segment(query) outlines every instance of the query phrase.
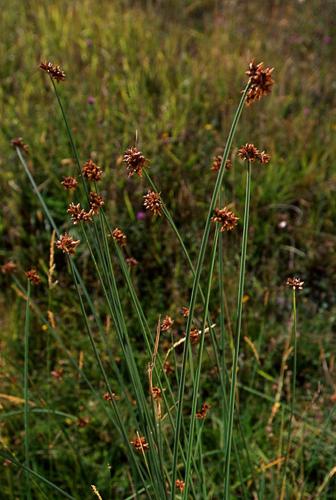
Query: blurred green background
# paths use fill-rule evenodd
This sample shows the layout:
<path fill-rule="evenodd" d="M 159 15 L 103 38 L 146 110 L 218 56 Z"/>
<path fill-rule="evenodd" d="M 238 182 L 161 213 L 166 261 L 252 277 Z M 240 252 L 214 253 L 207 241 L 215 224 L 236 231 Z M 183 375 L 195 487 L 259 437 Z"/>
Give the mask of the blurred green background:
<path fill-rule="evenodd" d="M 104 170 L 102 189 L 111 223 L 127 232 L 130 253 L 140 262 L 133 275 L 153 329 L 160 313 L 176 317 L 181 306 L 188 304 L 191 276 L 176 239 L 164 219 L 139 218 L 147 182 L 136 178 L 128 179 L 121 159 L 126 148 L 136 143 L 150 161 L 150 169 L 195 261 L 215 178 L 210 168 L 213 156 L 222 152 L 233 114 L 246 81 L 245 71 L 252 58 L 274 68 L 274 90 L 270 96 L 244 110 L 232 151 L 233 167 L 224 178 L 224 198 L 242 218 L 244 194 L 244 165 L 236 159 L 237 148 L 249 141 L 273 156 L 269 166 L 254 168 L 244 326 L 244 332 L 258 347 L 264 375 L 254 373 L 253 384 L 261 392 L 273 397 L 290 316 L 290 295 L 283 287 L 286 277 L 297 273 L 306 283 L 299 299 L 299 410 L 318 427 L 335 404 L 336 383 L 334 365 L 336 322 L 336 243 L 335 92 L 336 2 L 315 0 L 137 1 L 80 0 L 66 1 L 2 0 L 0 24 L 0 122 L 1 264 L 12 258 L 18 264 L 17 278 L 24 282 L 23 270 L 37 265 L 46 286 L 51 230 L 30 188 L 9 140 L 20 135 L 30 147 L 29 166 L 59 227 L 69 228 L 66 206 L 72 199 L 59 183 L 61 177 L 76 172 L 55 97 L 47 77 L 38 68 L 41 59 L 60 64 L 66 73 L 66 81 L 58 85 L 83 163 L 91 156 Z M 21 397 L 22 340 L 24 305 L 8 276 L 2 276 L 0 301 L 1 351 L 0 379 L 3 393 Z M 43 291 L 35 291 L 37 303 L 45 311 L 51 304 L 61 333 L 76 357 L 82 350 L 90 361 L 89 344 L 83 337 L 77 301 L 63 257 L 56 254 L 56 274 L 59 284 L 48 299 Z M 107 489 L 108 472 L 96 466 L 111 459 L 104 445 L 112 441 L 108 430 L 100 428 L 94 417 L 91 429 L 76 429 L 92 481 Z M 263 434 L 271 409 L 270 401 L 256 400 L 245 394 L 241 409 L 248 432 L 259 444 L 252 444 L 254 460 L 274 458 Z M 298 445 L 305 468 L 305 491 L 311 494 L 333 465 L 334 440 L 325 438 L 323 456 L 314 449 L 316 436 L 311 434 L 310 451 Z M 74 486 L 70 455 L 62 451 L 64 435 L 58 444 L 49 435 L 54 461 L 46 475 L 83 498 L 88 494 L 79 479 Z M 226 239 L 225 267 L 228 317 L 235 306 L 241 228 Z M 32 390 L 42 405 L 44 398 L 46 337 L 36 319 L 33 343 L 35 365 L 31 375 Z M 76 415 L 86 411 L 87 394 L 79 390 L 77 402 L 72 401 L 71 368 L 65 365 L 69 375 L 51 391 L 54 405 Z M 21 417 L 0 419 L 3 443 L 20 456 L 22 440 Z M 103 315 L 104 309 L 88 262 L 89 254 L 82 248 L 77 261 Z M 45 430 L 43 421 L 36 420 L 36 459 L 43 470 Z M 241 378 L 250 380 L 253 358 L 248 344 L 242 345 Z M 5 480 L 6 496 L 15 495 L 15 470 L 5 466 L 0 475 Z M 118 469 L 110 486 L 117 499 L 125 487 Z M 51 369 L 65 364 L 55 344 L 52 348 Z M 9 411 L 14 403 L 0 399 L 0 410 Z M 307 429 L 301 427 L 297 440 L 305 441 Z M 211 384 L 204 390 L 211 400 Z M 213 311 L 218 312 L 218 304 L 214 298 Z M 216 437 L 216 427 L 213 423 L 212 440 Z M 332 428 L 332 416 L 326 426 Z"/>

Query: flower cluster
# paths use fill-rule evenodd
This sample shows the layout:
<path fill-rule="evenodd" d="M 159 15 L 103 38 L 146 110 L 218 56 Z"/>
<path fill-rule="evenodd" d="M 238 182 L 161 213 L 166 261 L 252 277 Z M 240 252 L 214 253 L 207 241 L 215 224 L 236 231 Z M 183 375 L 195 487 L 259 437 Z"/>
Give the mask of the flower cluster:
<path fill-rule="evenodd" d="M 67 211 L 71 216 L 72 221 L 74 225 L 75 225 L 81 222 L 85 222 L 92 221 L 92 217 L 94 213 L 92 209 L 88 210 L 90 211 L 85 211 L 85 210 L 81 208 L 80 203 L 77 204 L 71 203 Z"/>
<path fill-rule="evenodd" d="M 122 230 L 118 228 L 115 228 L 112 232 L 112 236 L 115 241 L 121 246 L 125 246 L 127 241 L 127 237 L 126 236 Z"/>
<path fill-rule="evenodd" d="M 160 400 L 162 397 L 162 392 L 160 388 L 156 386 L 153 386 L 151 390 L 151 394 L 154 400 Z"/>
<path fill-rule="evenodd" d="M 69 255 L 74 255 L 78 246 L 80 242 L 80 240 L 75 240 L 67 233 L 62 234 L 59 239 L 56 243 L 56 247 L 61 250 L 65 253 Z"/>
<path fill-rule="evenodd" d="M 243 145 L 238 151 L 238 155 L 242 160 L 246 160 L 251 162 L 258 161 L 262 164 L 265 164 L 269 163 L 270 159 L 270 155 L 269 155 L 264 151 L 260 152 L 254 145 L 250 143 L 246 143 L 244 147 Z"/>
<path fill-rule="evenodd" d="M 213 217 L 211 219 L 212 222 L 215 222 L 221 224 L 221 228 L 220 230 L 221 232 L 233 230 L 236 226 L 238 222 L 239 218 L 227 207 L 222 208 L 224 209 L 215 208 Z"/>
<path fill-rule="evenodd" d="M 131 267 L 134 267 L 138 265 L 138 261 L 133 257 L 127 257 L 126 260 L 127 264 Z"/>
<path fill-rule="evenodd" d="M 148 192 L 144 197 L 144 207 L 151 212 L 152 212 L 153 215 L 157 215 L 161 216 L 162 212 L 162 203 L 161 199 L 160 194 L 150 190 L 148 190 Z"/>
<path fill-rule="evenodd" d="M 196 412 L 196 418 L 201 420 L 205 418 L 210 407 L 207 403 L 203 403 L 200 411 L 198 412 Z"/>
<path fill-rule="evenodd" d="M 10 260 L 11 261 L 9 261 L 5 263 L 1 266 L 1 272 L 4 274 L 11 274 L 16 270 L 17 266 L 14 262 Z"/>
<path fill-rule="evenodd" d="M 61 67 L 50 62 L 41 62 L 39 67 L 50 75 L 50 77 L 58 82 L 63 81 L 65 80 L 66 76 L 65 72 L 60 68 Z"/>
<path fill-rule="evenodd" d="M 181 494 L 184 490 L 185 486 L 185 482 L 182 480 L 177 479 L 175 483 L 176 488 L 180 490 Z"/>
<path fill-rule="evenodd" d="M 300 278 L 294 277 L 289 277 L 286 282 L 286 285 L 293 288 L 293 290 L 302 290 L 303 288 L 304 282 L 299 279 Z"/>
<path fill-rule="evenodd" d="M 149 445 L 146 440 L 145 437 L 141 436 L 137 436 L 129 443 L 134 447 L 136 451 L 146 451 L 149 449 Z"/>
<path fill-rule="evenodd" d="M 249 78 L 249 87 L 246 98 L 246 104 L 249 105 L 255 101 L 261 99 L 265 95 L 267 95 L 271 92 L 274 81 L 272 78 L 272 73 L 274 69 L 268 67 L 264 68 L 262 63 L 256 64 L 253 60 L 249 65 L 249 67 L 246 73 Z"/>
<path fill-rule="evenodd" d="M 170 330 L 174 323 L 174 322 L 171 317 L 167 315 L 163 320 L 160 326 L 161 333 L 162 332 L 164 332 Z"/>
<path fill-rule="evenodd" d="M 25 152 L 27 154 L 29 153 L 29 149 L 28 145 L 24 143 L 22 137 L 16 137 L 11 140 L 11 145 L 12 143 L 13 148 L 18 148 Z"/>
<path fill-rule="evenodd" d="M 89 180 L 90 181 L 98 181 L 101 179 L 103 172 L 101 168 L 92 161 L 94 160 L 89 159 L 84 165 L 82 169 L 83 176 Z"/>
<path fill-rule="evenodd" d="M 30 282 L 36 285 L 38 285 L 41 283 L 41 279 L 36 269 L 34 268 L 33 268 L 26 272 L 25 273 L 26 276 Z"/>
<path fill-rule="evenodd" d="M 181 313 L 186 319 L 189 315 L 189 308 L 184 306 L 181 309 Z"/>
<path fill-rule="evenodd" d="M 190 331 L 190 341 L 192 345 L 194 345 L 198 343 L 201 337 L 201 335 L 200 331 L 196 328 L 192 328 Z"/>
<path fill-rule="evenodd" d="M 212 171 L 219 171 L 222 163 L 222 156 L 218 155 L 214 157 L 213 160 L 211 168 Z M 232 167 L 232 161 L 229 159 L 227 159 L 225 165 L 225 169 L 230 170 Z"/>
<path fill-rule="evenodd" d="M 65 176 L 67 177 L 63 177 L 63 181 L 61 181 L 61 183 L 66 190 L 74 190 L 77 188 L 78 184 L 78 182 L 76 178 L 71 176 Z"/>
<path fill-rule="evenodd" d="M 90 192 L 89 198 L 90 204 L 90 208 L 94 215 L 98 213 L 100 208 L 104 205 L 104 201 L 102 196 L 95 192 Z"/>
<path fill-rule="evenodd" d="M 136 147 L 132 147 L 127 149 L 123 156 L 123 160 L 126 165 L 129 177 L 133 176 L 135 173 L 141 177 L 142 175 L 142 170 L 148 161 L 140 151 Z"/>

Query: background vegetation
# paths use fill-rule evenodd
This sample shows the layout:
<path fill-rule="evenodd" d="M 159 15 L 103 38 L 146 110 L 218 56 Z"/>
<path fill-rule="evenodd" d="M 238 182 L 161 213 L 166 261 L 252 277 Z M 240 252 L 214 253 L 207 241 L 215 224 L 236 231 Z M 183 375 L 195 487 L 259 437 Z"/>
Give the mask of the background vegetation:
<path fill-rule="evenodd" d="M 136 142 L 150 161 L 150 169 L 195 261 L 199 249 L 200 239 L 215 178 L 210 169 L 213 156 L 221 152 L 245 78 L 246 65 L 253 58 L 275 68 L 273 94 L 244 112 L 235 140 L 232 169 L 225 177 L 225 197 L 242 218 L 244 167 L 234 154 L 239 146 L 249 141 L 273 155 L 269 167 L 254 168 L 243 333 L 257 347 L 259 362 L 248 341 L 243 341 L 240 362 L 239 415 L 246 445 L 242 460 L 244 488 L 237 476 L 231 494 L 251 498 L 255 490 L 248 480 L 249 463 L 258 468 L 277 459 L 286 413 L 283 406 L 290 400 L 290 368 L 280 375 L 290 327 L 291 296 L 283 285 L 288 276 L 297 273 L 306 283 L 298 299 L 299 346 L 297 412 L 294 422 L 290 476 L 293 498 L 333 498 L 334 485 L 331 472 L 335 464 L 335 400 L 336 263 L 334 222 L 336 215 L 335 129 L 335 75 L 331 68 L 335 53 L 335 3 L 331 1 L 157 1 L 10 1 L 1 4 L 0 73 L 1 77 L 0 184 L 2 195 L 0 263 L 12 259 L 18 264 L 17 279 L 24 283 L 23 271 L 37 265 L 45 285 L 34 291 L 34 301 L 45 316 L 49 308 L 55 315 L 58 333 L 75 358 L 80 360 L 87 375 L 104 393 L 83 327 L 72 281 L 62 254 L 56 253 L 56 287 L 48 291 L 47 278 L 51 230 L 10 145 L 11 137 L 22 136 L 30 149 L 29 166 L 58 225 L 67 229 L 66 205 L 72 200 L 59 183 L 63 175 L 71 175 L 75 168 L 62 121 L 50 84 L 38 68 L 41 58 L 61 64 L 68 78 L 59 88 L 83 162 L 91 156 L 104 170 L 103 192 L 110 221 L 127 232 L 130 254 L 140 262 L 132 273 L 153 332 L 159 316 L 169 314 L 176 320 L 174 335 L 179 338 L 185 326 L 179 310 L 188 303 L 191 275 L 179 246 L 165 219 L 140 218 L 146 180 L 128 179 L 121 159 L 125 149 Z M 30 398 L 35 407 L 56 410 L 64 414 L 31 413 L 34 468 L 77 498 L 90 498 L 90 484 L 95 483 L 104 498 L 123 498 L 132 493 L 132 484 L 115 433 L 41 319 L 36 313 L 31 330 Z M 0 315 L 1 319 L 0 412 L 1 446 L 22 459 L 23 433 L 22 406 L 22 399 L 23 340 L 25 304 L 12 277 L 1 276 Z M 225 238 L 226 311 L 229 328 L 236 295 L 241 229 Z M 206 421 L 205 437 L 207 474 L 210 480 L 209 498 L 216 498 L 217 473 L 212 472 L 211 453 L 221 438 L 218 409 L 214 404 Z M 113 330 L 89 262 L 89 253 L 83 248 L 77 259 L 109 335 Z M 22 470 L 4 461 L 0 471 L 3 498 L 20 498 L 23 494 Z M 277 493 L 278 464 L 260 473 L 257 482 L 266 499 Z M 211 404 L 217 384 L 209 356 L 202 388 L 205 399 Z M 131 312 L 128 319 L 145 373 L 147 361 Z M 281 406 L 270 426 L 269 418 L 282 379 Z M 211 306 L 215 317 L 220 307 L 214 291 Z M 34 494 L 37 499 L 44 495 L 36 481 Z M 123 366 L 119 351 L 114 358 Z M 55 379 L 54 371 L 61 371 L 62 376 Z"/>

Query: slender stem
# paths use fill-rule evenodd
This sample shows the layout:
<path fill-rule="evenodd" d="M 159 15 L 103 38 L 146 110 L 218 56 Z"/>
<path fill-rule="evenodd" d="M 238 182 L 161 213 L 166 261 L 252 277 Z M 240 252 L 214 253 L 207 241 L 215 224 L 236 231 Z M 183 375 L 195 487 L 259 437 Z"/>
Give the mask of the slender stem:
<path fill-rule="evenodd" d="M 244 288 L 247 245 L 249 220 L 251 185 L 251 164 L 249 161 L 248 165 L 246 179 L 245 206 L 244 214 L 243 233 L 241 255 L 237 307 L 235 339 L 234 353 L 232 371 L 232 377 L 230 389 L 228 416 L 227 441 L 226 445 L 224 483 L 224 498 L 227 500 L 229 497 L 229 488 L 230 466 L 232 440 L 233 422 L 235 403 L 235 397 L 237 382 L 237 375 L 241 330 Z"/>
<path fill-rule="evenodd" d="M 293 286 L 292 295 L 293 323 L 293 346 L 294 350 L 293 355 L 293 363 L 292 386 L 292 396 L 291 400 L 289 421 L 287 441 L 285 462 L 284 466 L 284 470 L 282 484 L 282 494 L 283 496 L 286 486 L 286 478 L 288 463 L 289 456 L 291 444 L 292 424 L 293 419 L 295 410 L 296 392 L 297 361 L 297 324 L 296 301 L 296 290 Z"/>
<path fill-rule="evenodd" d="M 178 397 L 178 404 L 176 420 L 176 427 L 174 439 L 173 465 L 172 470 L 171 495 L 171 499 L 175 500 L 175 485 L 177 469 L 178 453 L 178 445 L 182 423 L 183 401 L 185 389 L 188 353 L 190 341 L 190 331 L 193 319 L 193 315 L 196 303 L 197 294 L 206 250 L 210 231 L 211 218 L 222 182 L 225 170 L 223 166 L 228 158 L 233 140 L 244 105 L 246 96 L 249 87 L 249 83 L 245 89 L 242 96 L 234 117 L 226 144 L 223 155 L 222 163 L 219 171 L 211 200 L 204 230 L 199 254 L 196 266 L 191 295 L 188 320 L 186 327 L 186 340 L 184 344 L 183 356 L 180 383 Z"/>
<path fill-rule="evenodd" d="M 27 286 L 27 296 L 25 316 L 24 339 L 24 438 L 25 462 L 25 467 L 29 468 L 30 456 L 29 443 L 30 445 L 29 426 L 29 399 L 28 376 L 29 350 L 29 340 L 30 318 L 30 302 L 31 284 L 28 279 Z M 30 475 L 26 469 L 25 473 L 26 489 L 26 497 L 28 500 L 31 498 L 31 494 Z"/>

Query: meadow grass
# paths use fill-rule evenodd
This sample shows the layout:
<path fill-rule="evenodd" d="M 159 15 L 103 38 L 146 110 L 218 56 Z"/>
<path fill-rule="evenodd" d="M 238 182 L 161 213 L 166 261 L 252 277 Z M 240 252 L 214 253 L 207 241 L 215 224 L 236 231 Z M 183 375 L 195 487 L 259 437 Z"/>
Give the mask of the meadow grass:
<path fill-rule="evenodd" d="M 2 316 L 3 341 L 1 408 L 1 484 L 5 497 L 46 497 L 91 498 L 93 484 L 104 498 L 163 498 L 176 496 L 198 498 L 333 498 L 334 473 L 334 359 L 332 335 L 335 319 L 333 288 L 336 265 L 334 248 L 335 174 L 332 164 L 334 116 L 330 59 L 334 45 L 329 18 L 334 10 L 329 2 L 321 12 L 319 2 L 301 3 L 224 2 L 222 7 L 208 2 L 174 2 L 169 6 L 138 2 L 84 2 L 15 2 L 3 11 L 2 65 L 1 186 L 5 192 L 1 228 L 3 262 L 12 258 L 19 267 L 14 277 L 3 275 Z M 63 175 L 75 175 L 89 156 L 104 168 L 104 180 L 93 187 L 102 192 L 106 204 L 92 224 L 71 226 L 65 210 L 71 201 L 86 203 L 89 187 L 84 183 L 74 197 L 59 184 Z M 274 93 L 245 110 L 230 135 L 230 123 L 243 88 L 246 65 L 253 56 L 276 67 Z M 250 205 L 245 198 L 244 172 L 249 168 L 236 160 L 237 147 L 250 141 L 272 153 L 270 166 L 253 166 L 253 190 Z M 221 234 L 209 223 L 218 198 L 243 219 L 233 234 Z M 127 147 L 136 144 L 151 161 L 141 179 L 127 177 L 121 157 Z M 75 257 L 65 258 L 56 251 L 52 273 L 49 252 L 53 230 L 58 237 L 70 229 L 74 238 L 82 240 Z M 54 86 L 38 70 L 39 61 L 47 57 L 63 66 L 67 80 Z M 163 215 L 154 220 L 146 214 L 141 202 L 148 188 L 161 193 Z M 291 313 L 291 294 L 284 286 L 285 279 L 297 272 L 306 283 Z M 212 158 L 226 145 L 223 162 L 231 155 L 233 168 L 216 176 L 210 169 Z M 35 265 L 43 284 L 27 292 L 24 271 Z M 30 147 L 30 155 L 10 149 L 10 139 L 21 135 Z M 129 239 L 125 250 L 109 236 L 115 226 L 122 228 Z M 167 314 L 175 320 L 171 335 L 161 332 L 158 345 L 158 326 Z M 191 345 L 189 333 L 194 325 L 201 332 L 199 345 Z M 129 269 L 124 256 L 138 258 L 140 266 Z M 196 419 L 204 401 L 210 406 L 204 419 Z M 145 435 L 149 450 L 131 444 Z M 183 305 L 191 309 L 187 321 L 179 312 Z M 183 493 L 173 487 L 176 479 L 185 482 Z M 174 373 L 164 370 L 167 355 Z M 279 38 L 271 39 L 275 27 Z"/>

